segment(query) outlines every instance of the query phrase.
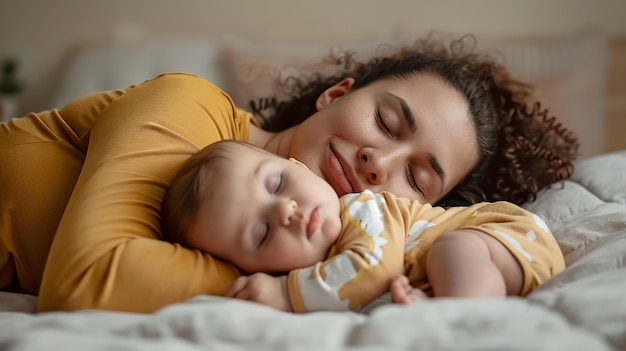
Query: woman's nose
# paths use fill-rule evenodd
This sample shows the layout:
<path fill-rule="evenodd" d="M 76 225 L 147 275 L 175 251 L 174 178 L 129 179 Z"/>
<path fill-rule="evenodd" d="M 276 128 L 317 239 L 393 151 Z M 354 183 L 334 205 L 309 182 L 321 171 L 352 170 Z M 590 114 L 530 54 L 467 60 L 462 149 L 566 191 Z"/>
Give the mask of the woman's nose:
<path fill-rule="evenodd" d="M 382 156 L 372 148 L 368 147 L 364 147 L 359 150 L 357 155 L 359 159 L 360 169 L 365 175 L 370 184 L 376 185 L 384 183 L 388 174 L 390 165 L 389 158 Z"/>

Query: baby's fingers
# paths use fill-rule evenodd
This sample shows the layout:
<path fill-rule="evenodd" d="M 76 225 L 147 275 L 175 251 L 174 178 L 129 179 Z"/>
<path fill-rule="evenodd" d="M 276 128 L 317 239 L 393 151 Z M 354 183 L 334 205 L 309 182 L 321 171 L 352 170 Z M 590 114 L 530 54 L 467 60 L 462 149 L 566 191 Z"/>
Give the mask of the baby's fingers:
<path fill-rule="evenodd" d="M 242 298 L 236 295 L 238 294 L 247 286 L 248 282 L 248 277 L 246 276 L 241 276 L 236 279 L 228 290 L 225 296 L 227 297 L 240 298 Z"/>

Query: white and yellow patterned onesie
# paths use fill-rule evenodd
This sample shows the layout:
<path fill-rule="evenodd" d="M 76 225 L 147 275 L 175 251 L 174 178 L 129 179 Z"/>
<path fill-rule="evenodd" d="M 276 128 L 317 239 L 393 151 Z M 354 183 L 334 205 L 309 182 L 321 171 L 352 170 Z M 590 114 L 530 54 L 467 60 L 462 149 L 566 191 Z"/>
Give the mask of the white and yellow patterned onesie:
<path fill-rule="evenodd" d="M 563 255 L 556 241 L 544 221 L 537 216 L 509 202 L 481 203 L 468 207 L 456 207 L 445 209 L 396 197 L 389 193 L 375 193 L 368 190 L 357 194 L 349 194 L 341 198 L 342 231 L 326 260 L 310 267 L 291 271 L 288 276 L 289 297 L 295 313 L 319 310 L 356 310 L 365 306 L 388 291 L 391 278 L 402 273 L 407 275 L 412 285 L 428 292 L 430 286 L 425 273 L 426 254 L 432 242 L 441 234 L 459 229 L 472 229 L 479 230 L 497 239 L 512 253 L 522 268 L 524 276 L 521 296 L 523 296 L 553 275 L 564 269 Z"/>

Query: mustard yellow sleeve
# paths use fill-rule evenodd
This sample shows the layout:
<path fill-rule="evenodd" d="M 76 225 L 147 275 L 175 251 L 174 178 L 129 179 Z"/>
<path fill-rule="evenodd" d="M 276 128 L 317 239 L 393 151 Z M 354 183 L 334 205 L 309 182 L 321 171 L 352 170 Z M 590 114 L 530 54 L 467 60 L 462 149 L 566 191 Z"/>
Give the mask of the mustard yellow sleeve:
<path fill-rule="evenodd" d="M 38 295 L 41 283 L 45 263 L 58 225 L 82 168 L 89 140 L 90 130 L 100 114 L 109 104 L 125 92 L 121 90 L 95 94 L 84 97 L 70 104 L 63 110 L 51 110 L 33 113 L 0 124 L 0 290 Z"/>
<path fill-rule="evenodd" d="M 181 301 L 199 294 L 223 294 L 239 273 L 233 266 L 196 251 L 160 240 L 160 206 L 166 188 L 180 165 L 195 151 L 218 140 L 229 138 L 247 140 L 251 116 L 237 109 L 230 98 L 206 80 L 188 74 L 167 74 L 146 82 L 126 91 L 102 110 L 91 130 L 84 165 L 55 236 L 45 269 L 39 299 L 39 311 L 84 309 L 89 308 L 150 312 L 170 303 Z M 73 106 L 80 111 L 91 106 Z"/>

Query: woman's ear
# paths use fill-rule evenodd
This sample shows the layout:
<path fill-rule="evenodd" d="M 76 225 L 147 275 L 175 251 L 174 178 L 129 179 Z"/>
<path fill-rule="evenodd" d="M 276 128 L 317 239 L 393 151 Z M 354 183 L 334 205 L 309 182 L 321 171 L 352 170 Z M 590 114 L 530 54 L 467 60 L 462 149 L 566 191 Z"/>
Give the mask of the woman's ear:
<path fill-rule="evenodd" d="M 344 79 L 327 89 L 320 95 L 316 101 L 316 108 L 318 111 L 324 108 L 336 100 L 346 95 L 351 89 L 355 81 L 354 78 L 349 77 Z"/>

